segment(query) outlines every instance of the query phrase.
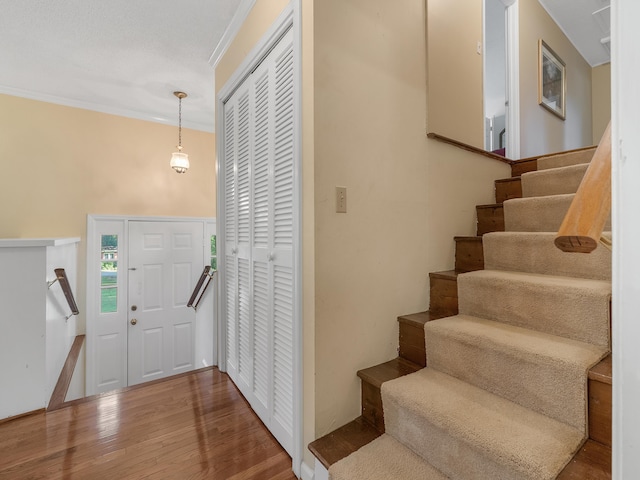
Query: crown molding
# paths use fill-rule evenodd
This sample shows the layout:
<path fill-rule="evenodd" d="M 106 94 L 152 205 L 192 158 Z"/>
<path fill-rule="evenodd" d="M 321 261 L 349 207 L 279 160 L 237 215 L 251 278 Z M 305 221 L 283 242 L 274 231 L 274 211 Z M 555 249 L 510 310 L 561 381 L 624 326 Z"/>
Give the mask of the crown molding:
<path fill-rule="evenodd" d="M 0 86 L 0 94 L 2 94 L 55 104 L 113 115 L 168 125 L 177 126 L 175 119 L 170 119 L 137 111 L 90 102 L 37 92 L 14 88 L 12 87 Z M 188 121 L 183 120 L 182 124 L 184 128 L 202 131 L 211 133 L 214 132 L 214 122 L 212 116 L 212 121 L 207 123 Z"/>
<path fill-rule="evenodd" d="M 232 19 L 214 50 L 209 59 L 209 64 L 215 69 L 221 59 L 224 55 L 240 29 L 256 2 L 256 0 L 242 0 L 236 11 Z"/>

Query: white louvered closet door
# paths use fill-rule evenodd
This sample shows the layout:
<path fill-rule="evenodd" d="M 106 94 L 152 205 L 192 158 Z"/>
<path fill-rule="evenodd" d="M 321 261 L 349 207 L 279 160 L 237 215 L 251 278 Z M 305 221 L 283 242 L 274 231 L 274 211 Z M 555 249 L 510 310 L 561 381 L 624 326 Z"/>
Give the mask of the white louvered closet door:
<path fill-rule="evenodd" d="M 294 109 L 292 32 L 289 31 L 225 104 L 224 112 L 225 246 L 227 353 L 228 372 L 267 427 L 291 455 L 293 447 L 293 408 L 294 236 Z"/>

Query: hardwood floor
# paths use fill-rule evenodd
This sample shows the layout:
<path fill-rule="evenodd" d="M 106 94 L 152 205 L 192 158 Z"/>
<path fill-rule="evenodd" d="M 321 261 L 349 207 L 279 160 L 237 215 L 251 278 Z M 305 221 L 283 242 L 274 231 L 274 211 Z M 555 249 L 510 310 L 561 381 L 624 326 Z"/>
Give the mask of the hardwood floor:
<path fill-rule="evenodd" d="M 100 479 L 262 479 L 292 480 L 291 459 L 267 430 L 226 375 L 214 368 L 199 371 L 136 388 L 127 389 L 76 402 L 64 408 L 46 414 L 41 413 L 0 424 L 0 479 Z"/>

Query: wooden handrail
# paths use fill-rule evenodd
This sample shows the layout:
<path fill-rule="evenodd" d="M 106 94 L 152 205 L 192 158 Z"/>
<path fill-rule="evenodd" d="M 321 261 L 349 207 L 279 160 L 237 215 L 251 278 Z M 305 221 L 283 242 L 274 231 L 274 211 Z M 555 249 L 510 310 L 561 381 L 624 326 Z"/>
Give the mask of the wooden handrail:
<path fill-rule="evenodd" d="M 65 401 L 82 346 L 85 340 L 85 334 L 76 336 L 74 340 L 53 392 L 51 398 L 47 407 L 47 411 L 57 410 L 62 407 Z"/>
<path fill-rule="evenodd" d="M 592 159 L 567 213 L 561 225 L 554 243 L 561 251 L 570 252 L 588 253 L 596 249 L 611 210 L 611 133 L 609 124 Z"/>
<path fill-rule="evenodd" d="M 538 160 L 543 158 L 566 154 L 579 152 L 589 150 L 598 147 L 594 145 L 583 147 L 574 149 L 557 152 L 548 153 L 530 157 L 523 158 L 516 160 L 512 160 L 514 163 L 531 161 L 534 160 Z"/>
<path fill-rule="evenodd" d="M 79 311 L 75 300 L 64 268 L 55 268 L 54 271 L 56 276 L 55 280 L 47 282 L 48 289 L 57 281 L 59 282 L 70 309 L 71 310 L 71 314 L 67 316 L 65 320 L 68 320 L 71 316 L 75 315 L 79 315 Z"/>
<path fill-rule="evenodd" d="M 482 149 L 459 141 L 434 133 L 428 133 L 427 136 L 428 138 L 438 140 L 438 141 L 452 145 L 462 149 L 468 151 L 490 158 L 512 165 L 513 161 L 503 156 L 492 153 Z"/>
<path fill-rule="evenodd" d="M 211 266 L 206 265 L 203 270 L 201 275 L 197 283 L 187 304 L 187 307 L 195 308 L 193 310 L 197 310 L 198 305 L 203 297 L 206 290 L 214 275 L 217 271 L 212 270 Z M 203 286 L 206 278 L 206 283 L 203 288 Z"/>
<path fill-rule="evenodd" d="M 471 145 L 441 135 L 436 133 L 431 132 L 426 134 L 428 138 L 437 140 L 441 142 L 449 144 L 468 151 L 512 165 L 520 163 L 527 162 L 557 155 L 578 152 L 592 149 L 596 146 L 589 146 L 558 152 L 547 153 L 515 160 L 499 155 L 493 153 Z"/>

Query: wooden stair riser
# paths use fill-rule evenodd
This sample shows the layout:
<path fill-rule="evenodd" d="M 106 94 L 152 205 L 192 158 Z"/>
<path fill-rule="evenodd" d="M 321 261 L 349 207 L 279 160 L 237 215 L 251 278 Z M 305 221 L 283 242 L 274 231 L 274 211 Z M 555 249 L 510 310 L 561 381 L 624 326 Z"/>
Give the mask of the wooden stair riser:
<path fill-rule="evenodd" d="M 424 328 L 419 327 L 400 322 L 399 325 L 399 348 L 398 352 L 400 357 L 423 367 L 426 367 L 426 360 L 425 339 Z"/>
<path fill-rule="evenodd" d="M 588 379 L 588 410 L 589 438 L 609 447 L 612 446 L 612 385 L 598 380 Z"/>
<path fill-rule="evenodd" d="M 505 231 L 504 216 L 504 212 L 502 204 L 496 204 L 494 205 L 482 205 L 476 206 L 477 220 L 477 235 L 481 236 L 487 233 L 494 232 L 500 232 Z"/>
<path fill-rule="evenodd" d="M 380 388 L 373 385 L 364 380 L 361 383 L 361 407 L 362 417 L 372 425 L 378 432 L 383 433 L 385 432 L 383 408 Z"/>
<path fill-rule="evenodd" d="M 444 316 L 452 316 L 458 314 L 458 301 L 457 280 L 455 276 L 445 276 L 438 273 L 430 273 L 430 306 L 429 310 L 434 313 L 442 314 Z"/>
<path fill-rule="evenodd" d="M 454 239 L 456 244 L 455 253 L 455 271 L 460 272 L 469 272 L 484 269 L 484 258 L 482 242 L 482 237 L 455 237 Z"/>
<path fill-rule="evenodd" d="M 537 171 L 537 159 L 530 159 L 532 160 L 520 161 L 515 163 L 511 165 L 511 169 L 512 177 L 518 177 L 525 173 L 533 171 Z"/>
<path fill-rule="evenodd" d="M 522 198 L 522 186 L 520 177 L 511 177 L 513 178 L 496 180 L 495 183 L 495 193 L 496 203 L 502 203 L 506 200 L 517 198 Z"/>
<path fill-rule="evenodd" d="M 439 314 L 429 311 L 412 314 L 399 316 L 397 320 L 399 324 L 399 357 L 421 367 L 426 367 L 425 335 L 424 326 L 427 322 L 448 316 L 449 315 L 443 313 Z"/>
<path fill-rule="evenodd" d="M 378 432 L 385 433 L 384 419 L 381 392 L 381 385 L 385 382 L 414 372 L 419 370 L 424 367 L 402 358 L 395 359 L 357 372 L 358 377 L 361 379 L 361 400 L 362 418 L 371 424 Z"/>

